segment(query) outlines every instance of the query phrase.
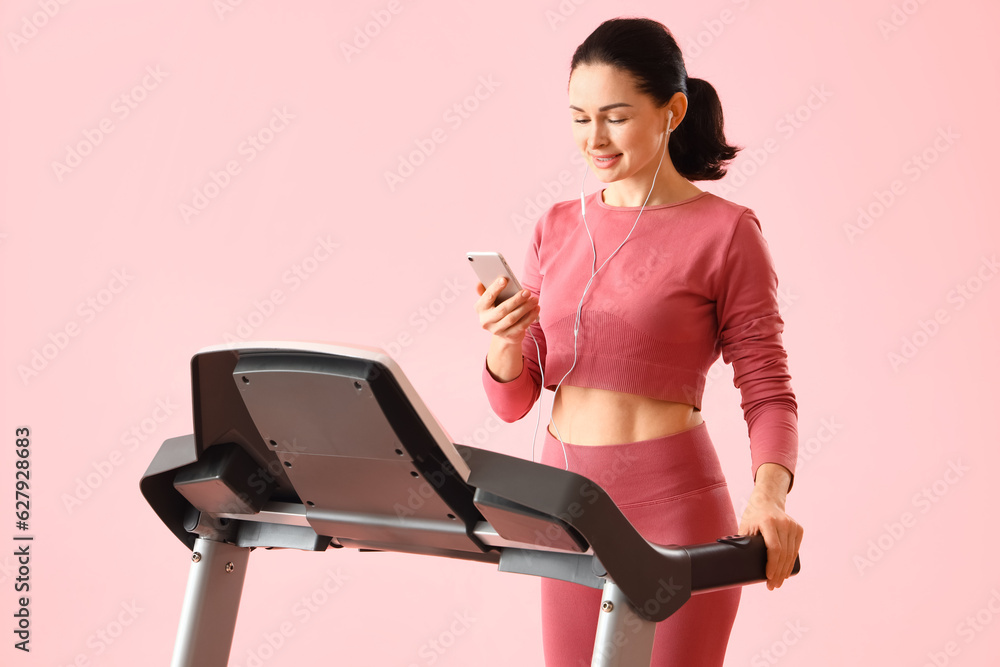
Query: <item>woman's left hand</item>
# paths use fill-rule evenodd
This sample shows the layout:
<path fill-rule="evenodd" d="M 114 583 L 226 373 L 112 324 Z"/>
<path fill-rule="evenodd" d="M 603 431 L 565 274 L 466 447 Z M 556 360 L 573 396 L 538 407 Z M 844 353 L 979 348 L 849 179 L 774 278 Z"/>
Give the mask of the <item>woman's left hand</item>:
<path fill-rule="evenodd" d="M 772 463 L 764 463 L 758 468 L 755 486 L 740 522 L 738 533 L 742 535 L 762 534 L 767 548 L 766 578 L 769 591 L 779 587 L 791 574 L 804 532 L 803 527 L 785 512 L 785 501 L 790 473 L 783 466 Z"/>

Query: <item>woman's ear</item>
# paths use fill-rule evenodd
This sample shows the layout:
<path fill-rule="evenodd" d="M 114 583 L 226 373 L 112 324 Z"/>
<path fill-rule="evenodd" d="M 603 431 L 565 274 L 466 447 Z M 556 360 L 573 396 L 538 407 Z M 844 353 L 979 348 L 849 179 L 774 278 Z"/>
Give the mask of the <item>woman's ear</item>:
<path fill-rule="evenodd" d="M 667 123 L 667 127 L 672 131 L 676 129 L 683 119 L 686 114 L 688 103 L 687 96 L 681 92 L 677 92 L 671 98 L 664 111 L 664 116 L 665 120 L 670 117 L 668 111 L 674 114 Z"/>

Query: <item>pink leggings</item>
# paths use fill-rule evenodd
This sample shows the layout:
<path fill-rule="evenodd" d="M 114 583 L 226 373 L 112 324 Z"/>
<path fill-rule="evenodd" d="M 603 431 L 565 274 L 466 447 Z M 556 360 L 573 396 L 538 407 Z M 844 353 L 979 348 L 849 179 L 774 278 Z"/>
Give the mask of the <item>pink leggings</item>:
<path fill-rule="evenodd" d="M 719 537 L 736 533 L 738 529 L 734 509 L 713 443 L 704 422 L 692 429 L 658 438 L 617 445 L 583 446 L 565 443 L 569 470 L 586 476 L 603 488 L 642 536 L 652 543 L 687 545 L 714 541 Z M 680 610 L 656 626 L 651 665 L 655 667 L 721 667 L 742 591 L 740 587 L 693 596 Z M 590 667 L 596 636 L 601 590 L 542 577 L 541 588 L 543 642 L 546 667 Z M 560 441 L 547 430 L 541 462 L 564 469 L 565 464 Z"/>

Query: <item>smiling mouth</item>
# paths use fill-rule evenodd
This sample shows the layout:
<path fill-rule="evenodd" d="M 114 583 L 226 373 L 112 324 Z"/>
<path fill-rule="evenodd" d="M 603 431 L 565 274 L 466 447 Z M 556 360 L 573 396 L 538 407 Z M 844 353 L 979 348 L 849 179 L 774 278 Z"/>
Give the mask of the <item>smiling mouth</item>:
<path fill-rule="evenodd" d="M 594 157 L 594 161 L 600 163 L 604 163 L 612 161 L 617 158 L 623 154 L 616 154 L 611 156 L 605 157 Z"/>

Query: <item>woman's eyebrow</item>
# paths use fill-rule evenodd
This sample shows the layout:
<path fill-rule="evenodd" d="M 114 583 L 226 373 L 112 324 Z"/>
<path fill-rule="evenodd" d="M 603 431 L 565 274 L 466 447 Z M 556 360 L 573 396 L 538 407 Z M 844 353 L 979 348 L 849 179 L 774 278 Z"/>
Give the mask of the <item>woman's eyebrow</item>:
<path fill-rule="evenodd" d="M 631 107 L 632 105 L 625 103 L 619 102 L 621 103 L 615 103 L 603 106 L 598 109 L 599 112 L 603 112 L 614 108 L 623 107 Z M 570 104 L 569 108 L 578 111 L 583 112 L 584 110 L 580 108 Z"/>

